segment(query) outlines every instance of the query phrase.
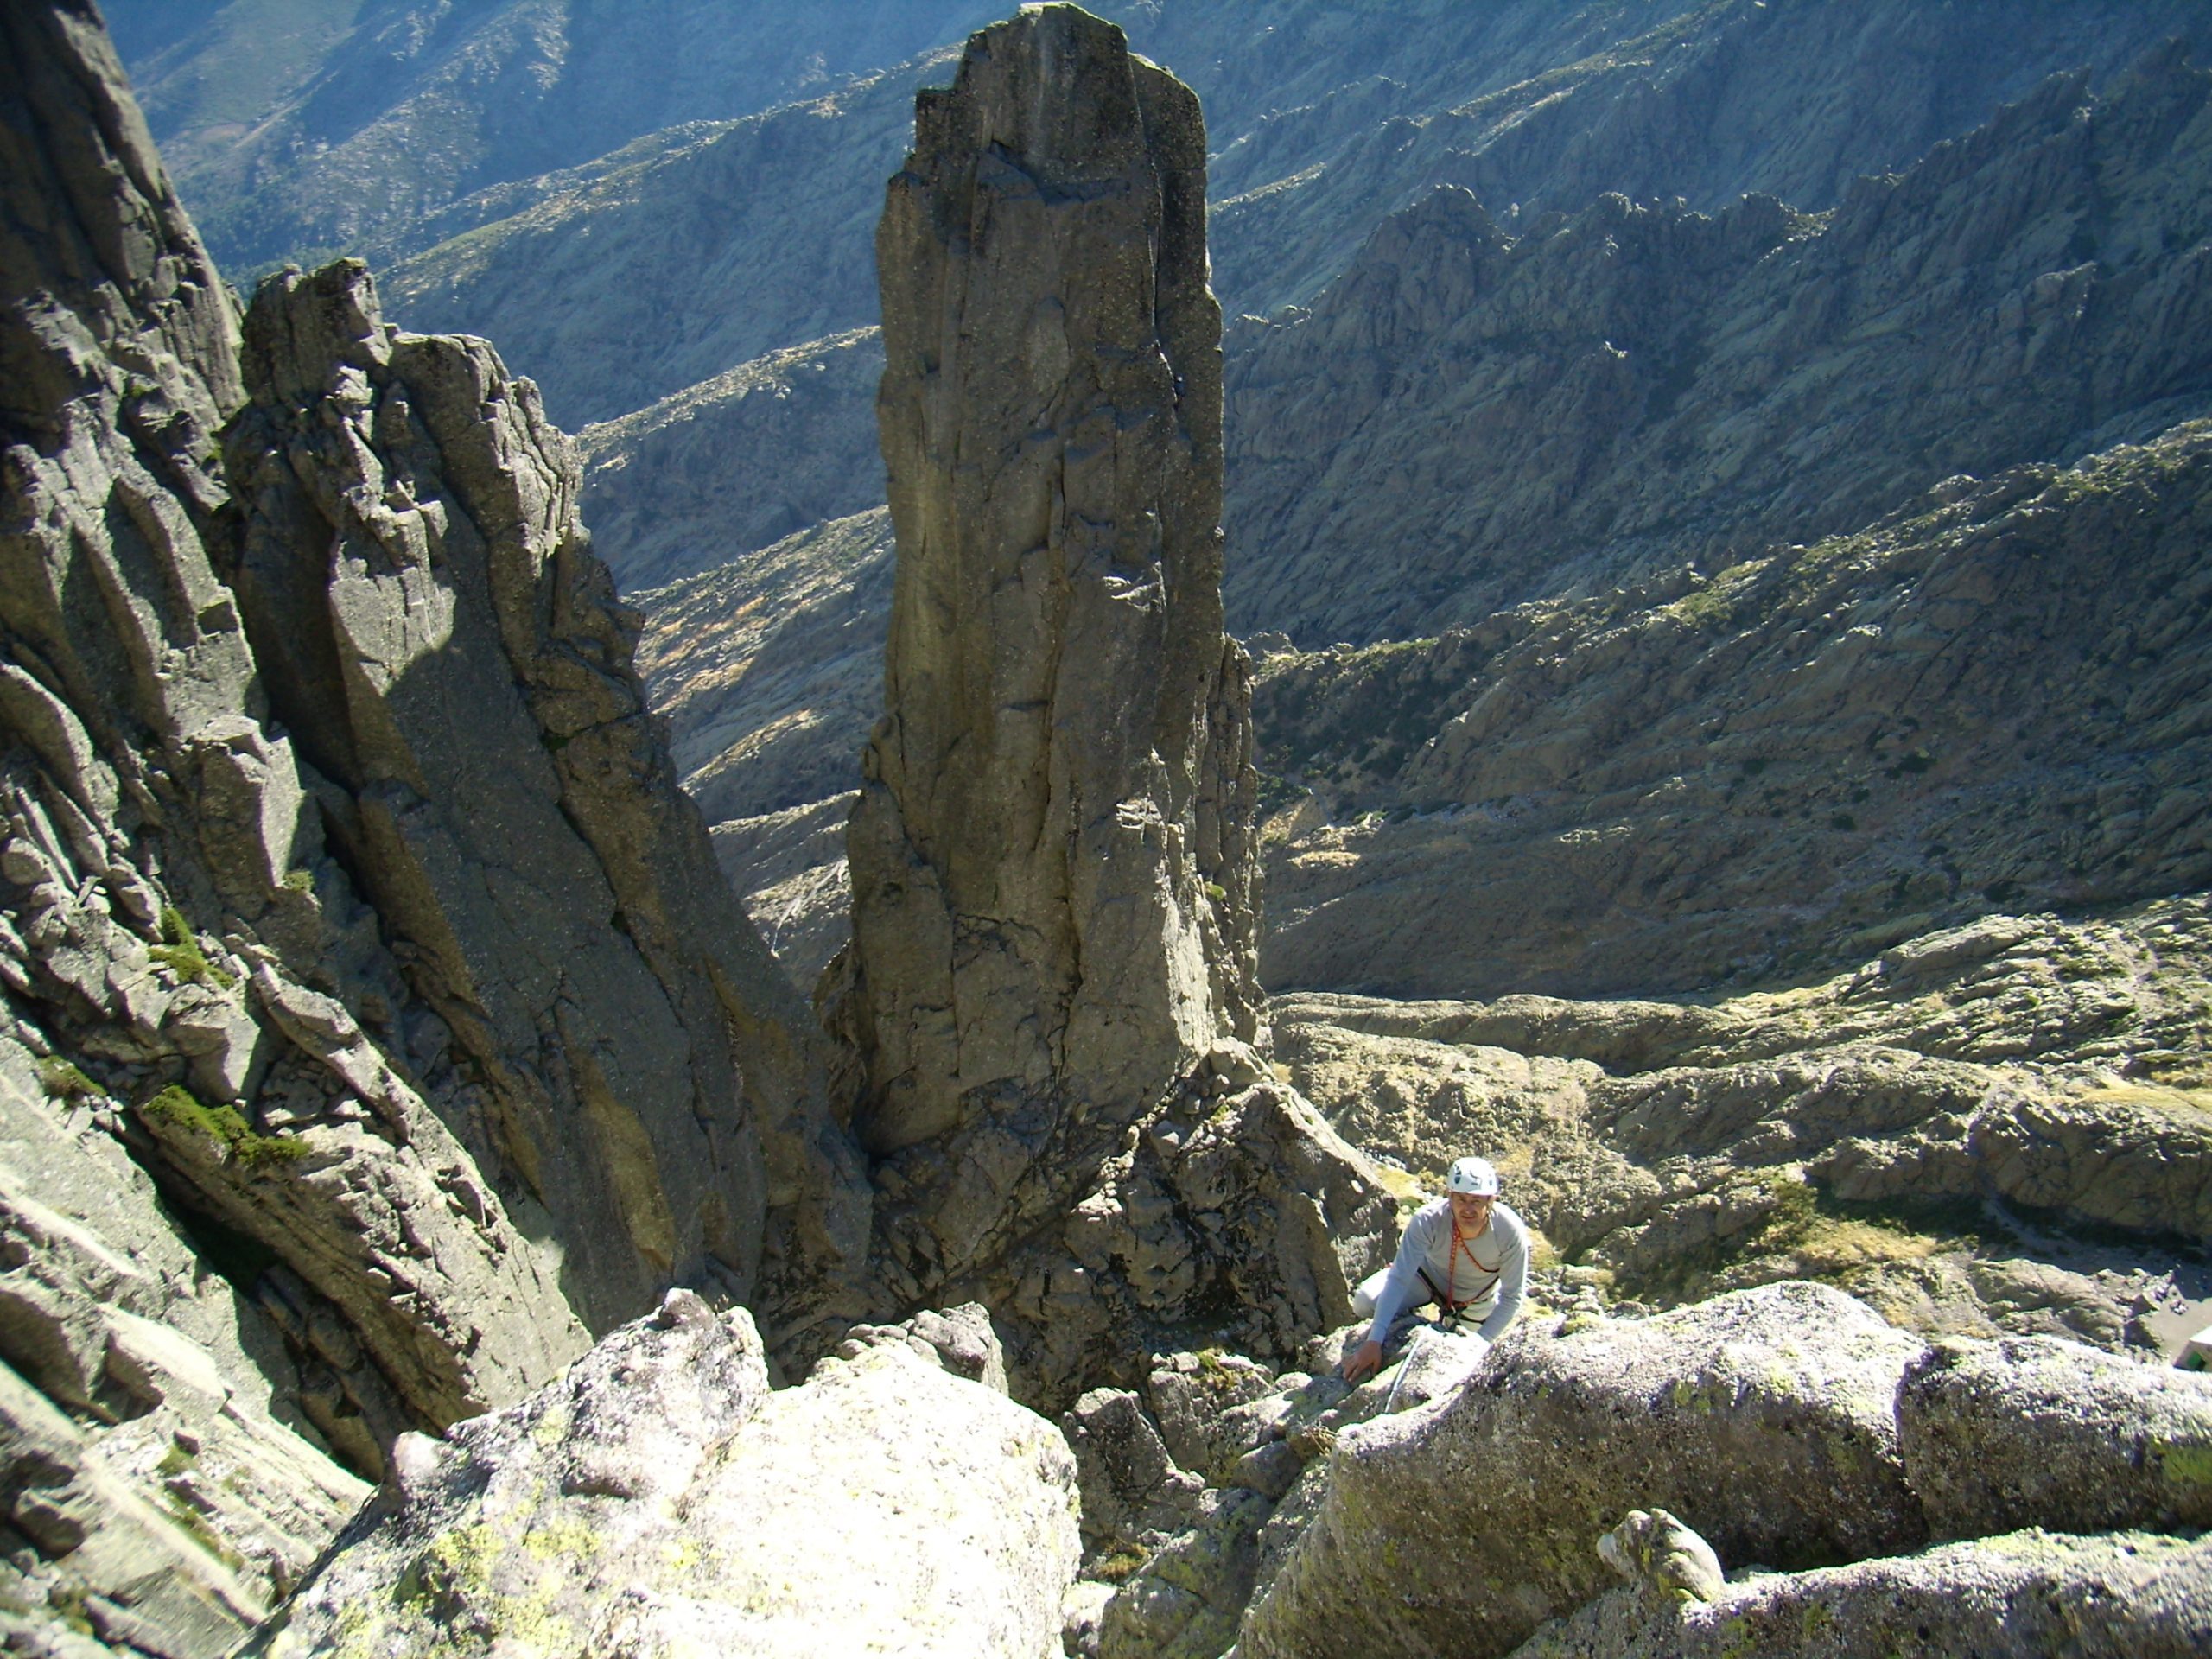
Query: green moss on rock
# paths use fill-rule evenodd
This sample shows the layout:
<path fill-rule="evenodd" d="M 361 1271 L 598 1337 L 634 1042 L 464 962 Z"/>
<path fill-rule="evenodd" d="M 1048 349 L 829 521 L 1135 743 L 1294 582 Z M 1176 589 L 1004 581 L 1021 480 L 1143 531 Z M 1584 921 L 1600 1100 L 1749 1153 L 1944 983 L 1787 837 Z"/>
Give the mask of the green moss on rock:
<path fill-rule="evenodd" d="M 161 912 L 160 925 L 164 944 L 149 948 L 149 955 L 187 982 L 210 984 L 225 992 L 236 988 L 237 977 L 208 962 L 194 933 L 180 911 L 175 906 L 165 906 Z"/>
<path fill-rule="evenodd" d="M 305 1156 L 309 1149 L 298 1137 L 257 1133 L 236 1108 L 229 1105 L 207 1106 L 181 1085 L 171 1084 L 138 1109 L 142 1118 L 196 1134 L 220 1147 L 232 1162 L 251 1170 L 289 1164 Z"/>

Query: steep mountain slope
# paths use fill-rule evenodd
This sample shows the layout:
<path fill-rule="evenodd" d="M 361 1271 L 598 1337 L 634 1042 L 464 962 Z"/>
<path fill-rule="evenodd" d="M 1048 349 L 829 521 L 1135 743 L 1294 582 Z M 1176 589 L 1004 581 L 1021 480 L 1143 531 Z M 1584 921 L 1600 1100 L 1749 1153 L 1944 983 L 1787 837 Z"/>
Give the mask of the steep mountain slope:
<path fill-rule="evenodd" d="M 385 327 L 358 264 L 267 285 L 245 325 L 170 188 L 88 0 L 0 12 L 5 235 L 0 236 L 0 1508 L 11 1530 L 0 1638 L 42 1644 L 57 1624 L 120 1651 L 223 1653 L 298 1580 L 410 1429 L 437 1430 L 536 1388 L 679 1275 L 759 1305 L 776 1332 L 842 1312 L 837 1255 L 865 1249 L 864 1178 L 834 1121 L 821 1039 L 717 880 L 704 827 L 677 789 L 630 663 L 632 622 L 582 542 L 575 454 L 485 342 L 416 337 Z"/>
<path fill-rule="evenodd" d="M 460 6 L 403 0 L 243 0 L 155 7 L 124 0 L 118 27 L 153 130 L 221 263 L 244 271 L 325 251 L 385 248 L 423 218 L 480 188 L 586 162 L 645 134 L 688 122 L 751 114 L 959 37 L 993 13 L 977 0 L 867 0 L 830 7 L 728 6 L 709 0 L 658 0 L 643 6 L 606 0 L 468 0 Z"/>
<path fill-rule="evenodd" d="M 2212 602 L 2212 430 L 2201 422 L 2064 470 L 2025 467 L 1980 483 L 1963 479 L 1867 531 L 1624 593 L 1522 607 L 1440 639 L 1266 662 L 1258 701 L 1263 754 L 1320 796 L 1276 825 L 1267 962 L 1272 984 L 1459 995 L 1541 989 L 1581 995 L 1689 988 L 1851 962 L 1939 922 L 2010 906 L 2069 907 L 2195 889 L 2212 880 L 2212 799 L 2204 793 L 2212 678 L 2206 623 Z"/>
<path fill-rule="evenodd" d="M 885 177 L 909 136 L 915 86 L 950 72 L 943 53 L 919 64 L 870 77 L 810 102 L 694 130 L 654 135 L 609 165 L 552 182 L 543 196 L 493 222 L 464 232 L 391 267 L 385 286 L 395 311 L 412 327 L 481 333 L 499 337 L 543 381 L 550 410 L 570 424 L 613 420 L 772 352 L 877 322 L 869 238 Z"/>
<path fill-rule="evenodd" d="M 1529 7 L 1470 7 L 1432 31 L 1409 31 L 1435 58 L 1418 67 L 1395 60 L 1374 80 L 1345 79 L 1324 99 L 1224 134 L 1214 175 L 1223 255 L 1217 279 L 1236 309 L 1305 301 L 1344 269 L 1381 216 L 1412 204 L 1440 182 L 1462 185 L 1499 216 L 1579 210 L 1607 191 L 1640 200 L 1679 197 L 1709 213 L 1754 191 L 1817 212 L 1842 201 L 1855 177 L 1897 169 L 2024 96 L 2052 70 L 2085 68 L 2100 85 L 2168 39 L 2208 40 L 2202 13 L 2183 4 L 1833 4 L 1825 0 L 1716 0 L 1693 6 L 1587 8 L 1541 42 L 1510 39 L 1530 23 Z"/>
<path fill-rule="evenodd" d="M 1229 377 L 1236 451 L 1229 524 L 1246 556 L 1230 583 L 1236 618 L 1308 642 L 1398 637 L 1440 620 L 1467 624 L 1511 602 L 1618 580 L 1726 546 L 1838 532 L 1950 474 L 2078 454 L 2212 408 L 2212 72 L 2190 67 L 2175 51 L 2094 97 L 2080 77 L 2056 77 L 1993 122 L 1894 178 L 1863 181 L 1834 212 L 1814 219 L 1756 196 L 1710 218 L 1609 196 L 1581 213 L 1508 236 L 1467 194 L 1448 189 L 1390 220 L 1306 317 L 1249 325 Z"/>
<path fill-rule="evenodd" d="M 1444 181 L 1473 185 L 1500 214 L 1516 202 L 1578 209 L 1608 188 L 1720 207 L 1745 190 L 1768 190 L 1808 211 L 1827 208 L 1857 172 L 1905 166 L 1937 138 L 1966 131 L 2055 68 L 2088 63 L 2108 75 L 2168 35 L 2203 27 L 2187 7 L 2126 4 L 1859 8 L 1725 0 L 1622 5 L 1325 5 L 1300 2 L 1260 11 L 1243 4 L 1107 7 L 1141 49 L 1188 73 L 1208 107 L 1220 246 L 1214 281 L 1230 315 L 1307 298 L 1336 275 L 1382 217 Z M 452 241 L 402 264 L 385 285 L 392 305 L 412 327 L 493 334 L 568 421 L 609 419 L 774 349 L 876 321 L 865 285 L 867 201 L 900 151 L 906 96 L 938 71 L 927 61 L 709 137 L 674 132 L 642 142 L 625 165 L 517 207 L 494 193 L 463 223 L 441 222 Z"/>
<path fill-rule="evenodd" d="M 645 620 L 639 660 L 655 707 L 668 721 L 671 753 L 690 792 L 712 823 L 797 807 L 858 785 L 861 748 L 882 706 L 882 656 L 893 588 L 893 543 L 887 507 L 815 526 L 735 562 L 634 596 Z"/>
<path fill-rule="evenodd" d="M 586 427 L 576 438 L 586 461 L 589 518 L 599 546 L 620 551 L 622 580 L 630 593 L 723 566 L 736 552 L 768 547 L 795 533 L 881 505 L 886 488 L 874 434 L 874 391 L 884 369 L 880 330 L 870 327 L 772 353 L 608 423 Z"/>

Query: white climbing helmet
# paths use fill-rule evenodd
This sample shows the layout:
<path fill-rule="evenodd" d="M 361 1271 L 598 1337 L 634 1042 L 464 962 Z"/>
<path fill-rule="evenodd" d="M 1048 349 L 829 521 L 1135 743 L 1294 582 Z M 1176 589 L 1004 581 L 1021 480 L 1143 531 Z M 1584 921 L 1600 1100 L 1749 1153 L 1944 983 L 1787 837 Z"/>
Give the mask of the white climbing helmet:
<path fill-rule="evenodd" d="M 1491 1197 L 1497 1197 L 1502 1188 L 1496 1168 L 1487 1160 L 1477 1156 L 1465 1156 L 1456 1160 L 1450 1168 L 1446 1185 L 1448 1192 Z"/>

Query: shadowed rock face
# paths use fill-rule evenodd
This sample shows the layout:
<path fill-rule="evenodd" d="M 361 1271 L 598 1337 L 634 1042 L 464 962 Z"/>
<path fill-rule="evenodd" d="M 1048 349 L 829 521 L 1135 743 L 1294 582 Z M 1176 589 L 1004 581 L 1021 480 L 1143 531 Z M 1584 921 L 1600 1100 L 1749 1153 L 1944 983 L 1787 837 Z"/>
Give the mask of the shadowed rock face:
<path fill-rule="evenodd" d="M 973 1296 L 1005 1321 L 1016 1392 L 1058 1408 L 1093 1382 L 1134 1376 L 1179 1328 L 1275 1354 L 1347 1316 L 1345 1275 L 1381 1249 L 1391 1208 L 1360 1159 L 1261 1062 L 1247 659 L 1221 632 L 1218 310 L 1205 283 L 1202 120 L 1187 88 L 1128 52 L 1119 30 L 1071 6 L 1035 8 L 971 39 L 955 86 L 918 99 L 916 149 L 893 183 L 879 238 L 887 366 L 878 407 L 899 550 L 880 721 L 849 834 L 854 940 L 825 982 L 828 1012 L 866 1069 L 855 1130 L 876 1164 L 876 1274 L 892 1302 Z"/>
<path fill-rule="evenodd" d="M 1052 6 L 976 36 L 952 89 L 918 99 L 916 149 L 892 185 L 879 239 L 887 365 L 879 406 L 900 559 L 887 661 L 886 718 L 872 741 L 849 839 L 859 973 L 848 1004 L 869 1079 L 856 1126 L 869 1151 L 900 1167 L 938 1161 L 987 1173 L 988 1193 L 918 1198 L 893 1237 L 898 1265 L 922 1283 L 966 1266 L 1003 1229 L 1058 1207 L 1121 1132 L 1217 1040 L 1255 1039 L 1249 714 L 1243 657 L 1220 630 L 1218 309 L 1205 283 L 1202 118 L 1187 88 L 1128 54 L 1118 30 L 1073 9 Z"/>
<path fill-rule="evenodd" d="M 91 4 L 63 3 L 0 13 L 0 1484 L 10 1535 L 0 1645 L 47 1652 L 64 1618 L 135 1652 L 225 1652 L 316 1558 L 364 1490 L 333 1458 L 373 1473 L 398 1428 L 446 1421 L 545 1380 L 585 1339 L 530 1248 L 441 1124 L 321 983 L 391 1014 L 397 983 L 321 839 L 287 740 L 269 728 L 238 611 L 213 567 L 227 494 L 214 435 L 241 398 L 235 310 L 163 175 Z M 219 1272 L 207 1249 L 207 1217 L 226 1246 Z"/>
<path fill-rule="evenodd" d="M 343 856 L 398 940 L 410 985 L 448 1029 L 472 1082 L 464 1111 L 474 1156 L 512 1201 L 543 1212 L 565 1255 L 563 1287 L 590 1324 L 609 1325 L 671 1278 L 756 1294 L 766 1211 L 851 1186 L 827 1112 L 822 1056 L 801 1008 L 719 880 L 697 812 L 680 793 L 630 664 L 634 625 L 588 548 L 575 508 L 581 472 L 572 447 L 485 343 L 402 334 L 382 324 L 365 268 L 346 261 L 306 279 L 290 272 L 265 284 L 247 324 L 247 359 L 255 401 L 229 434 L 230 474 L 248 503 L 235 581 L 274 702 L 320 773 L 319 798 Z M 826 1240 L 818 1207 L 799 1226 Z"/>

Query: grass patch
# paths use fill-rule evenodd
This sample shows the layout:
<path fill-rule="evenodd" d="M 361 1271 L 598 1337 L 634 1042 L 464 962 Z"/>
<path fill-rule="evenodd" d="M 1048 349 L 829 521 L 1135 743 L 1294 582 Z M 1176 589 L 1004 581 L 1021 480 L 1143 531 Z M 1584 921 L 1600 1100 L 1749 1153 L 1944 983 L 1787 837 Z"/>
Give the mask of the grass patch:
<path fill-rule="evenodd" d="M 1415 1175 L 1392 1165 L 1376 1162 L 1372 1166 L 1382 1185 L 1401 1206 L 1419 1205 L 1426 1200 L 1428 1194 L 1427 1184 Z"/>
<path fill-rule="evenodd" d="M 233 1572 L 242 1571 L 245 1565 L 244 1558 L 217 1533 L 202 1514 L 180 1496 L 171 1491 L 166 1495 L 166 1507 L 171 1520 L 199 1546 Z"/>
<path fill-rule="evenodd" d="M 1117 1535 L 1111 1538 L 1086 1575 L 1093 1580 L 1117 1585 L 1123 1583 L 1140 1571 L 1150 1560 L 1152 1552 L 1141 1544 L 1124 1535 Z"/>
<path fill-rule="evenodd" d="M 2075 1097 L 2088 1103 L 2148 1108 L 2194 1123 L 2212 1115 L 2212 1089 L 2166 1086 L 2153 1084 L 2124 1084 L 2097 1090 Z"/>
<path fill-rule="evenodd" d="M 309 1147 L 297 1137 L 283 1135 L 263 1135 L 254 1131 L 237 1108 L 228 1105 L 207 1106 L 181 1086 L 170 1084 L 138 1109 L 143 1118 L 197 1134 L 225 1150 L 230 1160 L 251 1171 L 289 1164 L 306 1156 Z"/>
<path fill-rule="evenodd" d="M 105 1091 L 73 1064 L 58 1056 L 46 1056 L 37 1061 L 37 1069 L 42 1088 L 49 1097 L 64 1100 L 105 1098 Z"/>
<path fill-rule="evenodd" d="M 82 1585 L 69 1585 L 48 1590 L 47 1602 L 48 1607 L 71 1631 L 89 1637 L 96 1635 L 86 1607 L 89 1592 Z"/>
<path fill-rule="evenodd" d="M 163 906 L 159 921 L 164 944 L 149 948 L 150 957 L 187 982 L 210 984 L 227 993 L 238 984 L 235 976 L 208 962 L 196 937 L 181 912 L 174 905 Z"/>
<path fill-rule="evenodd" d="M 1622 1270 L 1616 1281 L 1618 1294 L 1662 1305 L 1687 1304 L 1728 1290 L 1783 1278 L 1847 1285 L 1852 1275 L 1883 1262 L 1916 1261 L 1950 1249 L 1974 1252 L 2018 1242 L 1976 1198 L 1961 1197 L 1850 1203 L 1782 1170 L 1764 1178 L 1774 1206 L 1760 1220 L 1734 1235 L 1708 1241 L 1655 1266 Z"/>

